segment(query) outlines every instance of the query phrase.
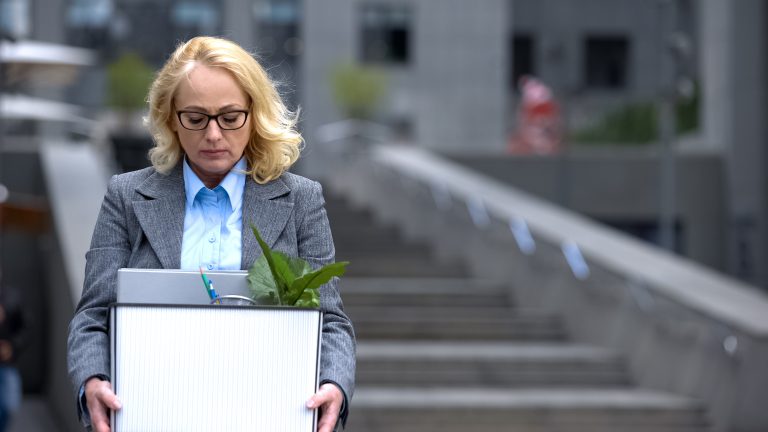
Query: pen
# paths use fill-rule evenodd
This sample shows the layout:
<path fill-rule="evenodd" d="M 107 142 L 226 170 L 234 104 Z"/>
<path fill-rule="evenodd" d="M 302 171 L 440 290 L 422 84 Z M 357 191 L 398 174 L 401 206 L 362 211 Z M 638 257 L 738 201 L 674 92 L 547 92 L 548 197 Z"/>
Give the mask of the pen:
<path fill-rule="evenodd" d="M 212 291 L 212 286 L 210 281 L 204 273 L 202 267 L 199 268 L 201 275 L 202 279 L 204 283 L 204 286 L 208 295 L 211 300 L 213 300 L 215 296 L 213 292 Z"/>
<path fill-rule="evenodd" d="M 221 304 L 220 301 L 219 296 L 216 292 L 214 288 L 214 285 L 212 280 L 209 280 L 210 296 L 212 296 L 211 298 L 216 300 L 216 304 Z"/>

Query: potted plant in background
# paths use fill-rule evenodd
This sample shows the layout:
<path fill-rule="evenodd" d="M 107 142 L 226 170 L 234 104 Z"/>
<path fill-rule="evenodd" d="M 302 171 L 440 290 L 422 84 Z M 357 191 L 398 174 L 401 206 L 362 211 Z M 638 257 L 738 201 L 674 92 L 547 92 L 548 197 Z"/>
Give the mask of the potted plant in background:
<path fill-rule="evenodd" d="M 135 170 L 148 166 L 147 151 L 152 147 L 152 138 L 140 126 L 141 113 L 146 109 L 146 97 L 154 76 L 152 68 L 136 53 L 129 52 L 122 55 L 107 66 L 107 104 L 114 112 L 116 120 L 110 134 L 118 164 L 125 171 Z"/>
<path fill-rule="evenodd" d="M 331 75 L 331 84 L 333 96 L 342 113 L 347 119 L 366 120 L 371 120 L 386 90 L 386 80 L 384 74 L 378 70 L 373 68 L 351 63 L 341 63 L 334 68 Z"/>

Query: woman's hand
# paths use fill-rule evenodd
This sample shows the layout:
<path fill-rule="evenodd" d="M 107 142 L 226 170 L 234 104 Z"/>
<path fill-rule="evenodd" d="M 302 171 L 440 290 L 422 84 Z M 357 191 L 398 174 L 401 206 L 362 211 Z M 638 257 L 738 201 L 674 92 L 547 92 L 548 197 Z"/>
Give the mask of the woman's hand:
<path fill-rule="evenodd" d="M 320 386 L 319 391 L 311 397 L 307 403 L 307 407 L 311 409 L 319 408 L 319 419 L 317 432 L 332 432 L 337 422 L 343 402 L 343 393 L 335 384 L 327 383 Z"/>
<path fill-rule="evenodd" d="M 109 410 L 119 410 L 121 406 L 120 402 L 112 389 L 111 382 L 102 380 L 96 376 L 88 380 L 85 385 L 85 392 L 86 402 L 94 432 L 110 432 L 110 419 Z"/>

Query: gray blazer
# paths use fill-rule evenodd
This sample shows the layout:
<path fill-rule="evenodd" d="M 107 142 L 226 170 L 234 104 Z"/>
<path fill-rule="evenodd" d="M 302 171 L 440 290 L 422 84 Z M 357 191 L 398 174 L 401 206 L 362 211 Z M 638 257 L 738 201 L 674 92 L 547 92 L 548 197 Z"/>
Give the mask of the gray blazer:
<path fill-rule="evenodd" d="M 182 171 L 180 163 L 170 174 L 164 175 L 149 168 L 112 177 L 97 220 L 90 248 L 86 255 L 85 281 L 81 298 L 69 327 L 68 348 L 68 370 L 76 395 L 87 379 L 93 376 L 109 378 L 110 370 L 108 326 L 108 305 L 116 300 L 117 269 L 122 268 L 156 268 L 179 269 L 185 210 L 185 191 Z M 247 177 L 243 202 L 242 269 L 248 269 L 261 252 L 248 223 L 253 222 L 271 248 L 305 259 L 315 268 L 333 262 L 335 251 L 320 184 L 287 172 L 279 178 L 261 186 Z M 355 356 L 355 339 L 352 324 L 344 312 L 337 284 L 337 278 L 320 288 L 320 301 L 324 316 L 321 353 L 320 382 L 334 382 L 345 394 L 345 408 L 341 418 L 346 419 L 348 403 L 354 390 Z"/>

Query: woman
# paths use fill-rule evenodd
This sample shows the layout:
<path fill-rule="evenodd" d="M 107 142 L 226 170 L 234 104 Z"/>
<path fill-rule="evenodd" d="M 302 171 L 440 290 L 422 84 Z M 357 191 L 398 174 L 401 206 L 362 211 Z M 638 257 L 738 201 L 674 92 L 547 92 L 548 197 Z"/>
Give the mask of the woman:
<path fill-rule="evenodd" d="M 295 129 L 295 117 L 287 110 L 263 68 L 239 45 L 221 38 L 197 37 L 179 46 L 159 72 L 150 90 L 148 124 L 156 144 L 149 154 L 153 167 L 112 177 L 97 222 L 87 259 L 84 290 L 70 326 L 68 356 L 69 374 L 78 395 L 81 420 L 98 431 L 109 431 L 109 410 L 121 409 L 109 382 L 108 305 L 115 300 L 117 270 L 122 267 L 227 270 L 249 268 L 257 256 L 255 240 L 247 225 L 253 221 L 272 248 L 305 259 L 316 268 L 334 261 L 334 250 L 320 184 L 286 172 L 299 156 L 302 139 Z M 321 307 L 325 313 L 323 329 L 319 391 L 307 401 L 308 408 L 320 410 L 319 432 L 331 432 L 339 419 L 345 420 L 354 384 L 355 346 L 352 324 L 344 313 L 335 280 L 320 288 Z"/>

